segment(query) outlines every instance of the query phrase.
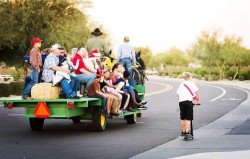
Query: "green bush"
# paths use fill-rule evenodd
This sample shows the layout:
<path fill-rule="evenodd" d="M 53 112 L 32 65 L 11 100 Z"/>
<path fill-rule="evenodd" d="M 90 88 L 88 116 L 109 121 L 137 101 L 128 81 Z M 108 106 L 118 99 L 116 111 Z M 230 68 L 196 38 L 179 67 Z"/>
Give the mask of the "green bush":
<path fill-rule="evenodd" d="M 183 73 L 183 71 L 181 70 L 173 70 L 172 73 L 172 75 L 177 75 L 177 76 Z"/>
<path fill-rule="evenodd" d="M 9 84 L 10 94 L 13 95 L 22 95 L 24 84 L 24 82 L 12 82 Z"/>
<path fill-rule="evenodd" d="M 202 80 L 202 75 L 193 74 L 193 78 L 195 78 L 199 80 Z"/>
<path fill-rule="evenodd" d="M 200 68 L 195 71 L 196 73 L 197 74 L 203 77 L 209 73 L 209 71 L 205 68 Z"/>
<path fill-rule="evenodd" d="M 225 72 L 225 76 L 228 80 L 230 77 L 233 78 L 236 72 L 234 70 L 230 69 Z M 237 76 L 236 78 L 238 78 Z"/>
<path fill-rule="evenodd" d="M 250 80 L 250 67 L 244 67 L 246 68 L 242 68 L 239 72 L 239 77 L 242 76 L 244 77 L 244 80 Z"/>
<path fill-rule="evenodd" d="M 239 76 L 239 81 L 244 81 L 244 76 Z"/>
<path fill-rule="evenodd" d="M 212 80 L 214 81 L 218 81 L 219 80 L 219 76 L 214 74 L 212 76 Z"/>
<path fill-rule="evenodd" d="M 219 71 L 220 70 L 214 69 L 213 70 L 212 69 L 210 73 L 213 75 L 219 76 L 218 75 L 220 74 Z"/>
<path fill-rule="evenodd" d="M 204 75 L 204 79 L 207 81 L 213 81 L 215 77 L 215 75 Z"/>
<path fill-rule="evenodd" d="M 0 83 L 0 97 L 9 97 L 10 95 L 10 93 L 9 84 Z"/>
<path fill-rule="evenodd" d="M 14 81 L 18 81 L 22 76 L 22 73 L 18 72 L 17 73 L 13 73 L 12 75 L 14 79 Z"/>
<path fill-rule="evenodd" d="M 0 97 L 9 97 L 11 95 L 22 95 L 23 90 L 24 82 L 12 82 L 9 84 L 0 83 Z"/>
<path fill-rule="evenodd" d="M 159 71 L 158 74 L 160 76 L 165 76 L 165 71 Z"/>
<path fill-rule="evenodd" d="M 179 77 L 178 76 L 177 74 L 172 74 L 168 77 L 175 78 Z"/>

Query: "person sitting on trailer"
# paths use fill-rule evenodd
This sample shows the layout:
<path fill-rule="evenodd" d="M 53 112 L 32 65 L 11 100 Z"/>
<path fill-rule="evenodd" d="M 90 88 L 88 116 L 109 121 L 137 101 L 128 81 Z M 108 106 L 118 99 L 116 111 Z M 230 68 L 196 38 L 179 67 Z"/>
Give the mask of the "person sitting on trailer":
<path fill-rule="evenodd" d="M 103 74 L 102 70 L 98 69 L 96 75 L 96 79 L 91 83 L 89 87 L 88 94 L 89 97 L 100 98 L 101 100 L 101 113 L 106 116 L 109 117 L 111 117 L 110 112 L 113 100 L 113 98 L 109 95 L 102 92 L 100 86 L 101 76 L 102 78 Z"/>
<path fill-rule="evenodd" d="M 44 62 L 43 69 L 42 77 L 44 81 L 48 83 L 52 83 L 53 81 L 53 77 L 56 71 L 62 71 L 68 74 L 71 72 L 69 70 L 58 66 L 59 64 L 59 59 L 58 57 L 65 51 L 61 46 L 60 44 L 55 44 L 53 45 L 52 46 L 51 51 L 47 57 L 46 57 Z M 60 85 L 62 90 L 66 95 L 67 98 L 79 98 L 77 95 L 77 90 L 78 90 L 80 86 L 80 82 L 76 79 L 74 78 L 73 77 L 69 83 L 65 78 L 61 80 Z"/>
<path fill-rule="evenodd" d="M 84 55 L 87 54 L 87 50 L 84 48 L 79 48 L 77 52 L 73 58 L 72 61 L 74 65 L 78 62 L 76 61 L 79 60 L 79 66 L 75 71 L 76 77 L 80 82 L 82 84 L 86 84 L 85 90 L 84 94 L 85 92 L 87 95 L 89 87 L 92 82 L 95 78 L 96 76 L 96 72 L 92 71 L 94 70 L 89 70 L 87 65 L 84 62 Z"/>
<path fill-rule="evenodd" d="M 139 98 L 137 92 L 136 94 L 132 86 L 130 86 L 128 81 L 130 76 L 130 72 L 127 70 L 125 70 L 123 74 L 123 78 L 119 78 L 114 84 L 116 85 L 116 88 L 124 91 L 130 94 L 131 98 L 131 100 L 130 100 L 132 105 L 127 109 L 131 109 L 130 110 L 135 108 L 138 109 L 145 110 L 148 108 L 145 106 L 143 106 L 147 103 L 140 103 L 142 102 Z"/>
<path fill-rule="evenodd" d="M 122 96 L 121 93 L 124 93 L 122 91 L 118 92 L 113 85 L 111 80 L 110 79 L 110 71 L 107 67 L 106 69 L 104 69 L 103 81 L 100 82 L 101 86 L 101 88 L 102 92 L 114 95 L 116 98 L 117 96 L 117 100 L 118 102 L 117 107 L 115 107 L 113 112 L 117 112 L 115 113 L 119 115 L 123 112 L 120 110 L 122 100 Z"/>

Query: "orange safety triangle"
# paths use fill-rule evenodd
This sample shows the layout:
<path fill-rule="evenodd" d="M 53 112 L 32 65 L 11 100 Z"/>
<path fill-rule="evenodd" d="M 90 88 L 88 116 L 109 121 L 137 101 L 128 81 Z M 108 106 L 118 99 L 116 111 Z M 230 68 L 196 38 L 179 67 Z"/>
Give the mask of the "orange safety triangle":
<path fill-rule="evenodd" d="M 47 105 L 46 106 L 46 102 L 38 102 L 37 106 L 34 112 L 35 117 L 40 118 L 48 118 L 51 114 L 51 113 Z"/>

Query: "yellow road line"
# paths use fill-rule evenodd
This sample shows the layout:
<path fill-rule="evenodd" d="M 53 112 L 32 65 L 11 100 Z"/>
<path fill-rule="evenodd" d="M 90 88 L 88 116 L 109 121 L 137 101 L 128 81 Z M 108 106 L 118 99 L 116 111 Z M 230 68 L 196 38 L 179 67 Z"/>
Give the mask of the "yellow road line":
<path fill-rule="evenodd" d="M 171 85 L 163 84 L 165 83 L 153 82 L 149 82 L 151 83 L 158 84 L 164 86 L 164 89 L 161 89 L 161 90 L 149 93 L 146 93 L 145 96 L 150 96 L 162 93 L 169 91 L 173 88 Z"/>

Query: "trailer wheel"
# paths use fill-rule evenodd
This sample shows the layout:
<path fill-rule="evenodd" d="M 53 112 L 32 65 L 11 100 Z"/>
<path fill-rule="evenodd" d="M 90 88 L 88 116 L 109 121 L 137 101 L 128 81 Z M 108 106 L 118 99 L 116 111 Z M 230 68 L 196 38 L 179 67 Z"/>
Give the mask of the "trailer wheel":
<path fill-rule="evenodd" d="M 142 113 L 137 113 L 137 117 L 141 117 Z"/>
<path fill-rule="evenodd" d="M 95 131 L 101 132 L 105 130 L 106 129 L 106 125 L 107 119 L 105 116 L 100 113 L 100 108 L 98 107 L 94 107 L 94 110 L 92 116 L 92 123 Z"/>
<path fill-rule="evenodd" d="M 136 122 L 136 117 L 137 117 L 136 113 L 131 115 L 126 116 L 127 123 L 130 124 L 135 124 Z"/>
<path fill-rule="evenodd" d="M 81 120 L 80 118 L 75 117 L 73 118 L 72 119 L 73 123 L 75 124 L 79 124 Z"/>
<path fill-rule="evenodd" d="M 42 130 L 42 129 L 44 122 L 45 119 L 43 118 L 29 118 L 29 120 L 30 126 L 33 131 L 38 131 Z"/>

